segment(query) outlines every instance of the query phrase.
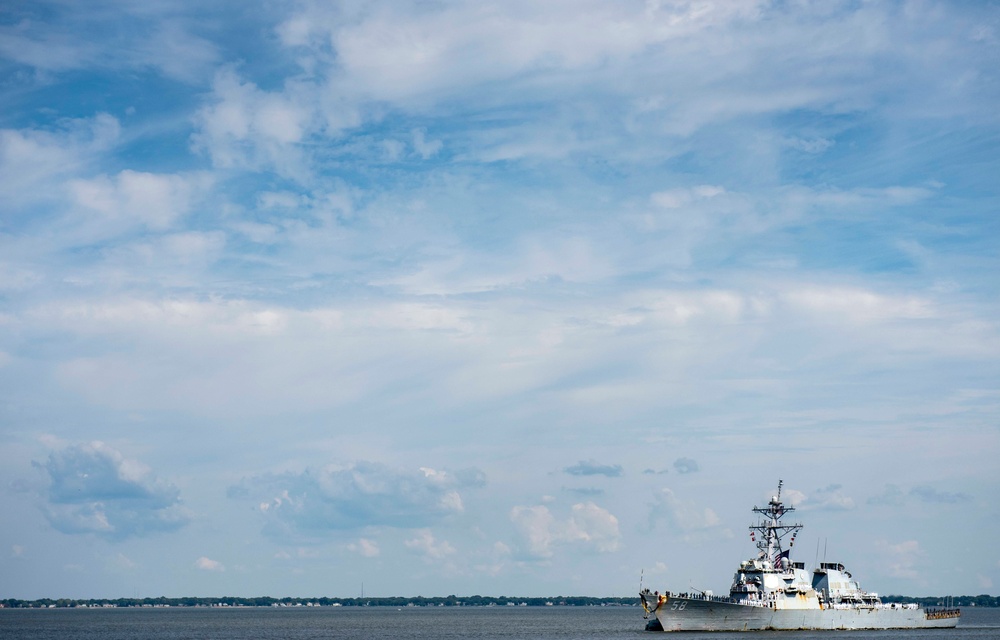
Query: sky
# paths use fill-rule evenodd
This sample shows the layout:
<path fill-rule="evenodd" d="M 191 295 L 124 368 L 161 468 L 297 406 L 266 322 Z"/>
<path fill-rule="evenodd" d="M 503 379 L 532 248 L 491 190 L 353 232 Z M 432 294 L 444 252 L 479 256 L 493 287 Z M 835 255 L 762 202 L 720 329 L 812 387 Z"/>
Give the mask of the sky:
<path fill-rule="evenodd" d="M 782 479 L 783 498 L 803 525 L 792 558 L 843 562 L 869 591 L 913 595 L 1000 594 L 1000 166 L 1000 6 L 995 2 L 621 1 L 235 1 L 13 0 L 0 10 L 0 597 L 317 596 L 575 595 L 632 596 L 640 587 L 727 592 L 736 565 L 755 553 L 747 527 Z"/>

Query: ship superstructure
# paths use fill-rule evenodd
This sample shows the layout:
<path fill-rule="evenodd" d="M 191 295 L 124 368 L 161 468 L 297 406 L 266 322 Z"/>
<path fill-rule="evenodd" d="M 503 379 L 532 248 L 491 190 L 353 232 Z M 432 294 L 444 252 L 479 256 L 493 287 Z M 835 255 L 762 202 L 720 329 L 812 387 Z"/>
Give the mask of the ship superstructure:
<path fill-rule="evenodd" d="M 656 619 L 647 627 L 665 630 L 866 629 L 955 627 L 961 615 L 957 609 L 926 610 L 916 605 L 883 603 L 877 593 L 865 592 L 841 563 L 824 561 L 810 573 L 804 563 L 791 560 L 791 550 L 802 524 L 782 521 L 796 508 L 782 504 L 781 495 L 783 483 L 779 480 L 777 492 L 765 506 L 752 508 L 760 519 L 749 527 L 750 536 L 758 551 L 756 557 L 741 562 L 734 576 L 728 597 L 717 597 L 708 592 L 672 594 L 643 590 L 640 595 L 644 610 Z"/>

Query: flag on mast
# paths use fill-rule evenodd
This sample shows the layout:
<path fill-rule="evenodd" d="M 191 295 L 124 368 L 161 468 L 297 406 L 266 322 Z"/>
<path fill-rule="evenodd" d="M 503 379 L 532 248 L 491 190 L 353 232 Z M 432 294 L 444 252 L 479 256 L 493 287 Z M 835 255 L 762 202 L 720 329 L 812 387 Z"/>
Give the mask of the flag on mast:
<path fill-rule="evenodd" d="M 782 568 L 782 559 L 786 560 L 789 559 L 790 550 L 784 550 L 776 555 L 774 561 L 774 566 L 777 568 Z"/>

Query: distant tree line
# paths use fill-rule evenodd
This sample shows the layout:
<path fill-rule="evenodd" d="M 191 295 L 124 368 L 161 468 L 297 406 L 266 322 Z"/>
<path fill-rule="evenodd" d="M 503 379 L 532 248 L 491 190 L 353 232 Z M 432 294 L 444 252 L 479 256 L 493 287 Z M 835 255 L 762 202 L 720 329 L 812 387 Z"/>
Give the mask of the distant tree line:
<path fill-rule="evenodd" d="M 164 597 L 146 598 L 88 599 L 70 599 L 66 598 L 29 600 L 11 599 L 0 600 L 0 606 L 11 608 L 133 607 L 281 607 L 334 606 L 354 607 L 361 606 L 384 607 L 427 606 L 639 606 L 636 597 L 608 597 L 562 596 L 542 598 L 538 597 L 484 596 L 478 595 L 460 597 L 450 595 L 445 597 L 375 597 L 353 598 L 321 597 L 312 598 L 236 597 L 190 597 L 170 598 Z"/>
<path fill-rule="evenodd" d="M 280 607 L 336 606 L 352 607 L 365 606 L 379 607 L 430 606 L 530 606 L 638 606 L 637 597 L 597 597 L 575 596 L 536 597 L 492 596 L 473 595 L 461 597 L 450 595 L 443 597 L 376 597 L 354 598 L 318 597 L 314 598 L 234 597 L 127 598 L 107 599 L 52 599 L 46 598 L 35 600 L 7 599 L 0 600 L 0 607 L 13 608 L 136 607 Z M 882 598 L 885 603 L 916 603 L 929 608 L 948 606 L 971 607 L 1000 607 L 1000 597 L 982 594 L 977 596 L 915 597 L 892 595 Z"/>
<path fill-rule="evenodd" d="M 915 603 L 927 608 L 932 608 L 948 606 L 968 607 L 972 606 L 983 607 L 1000 607 L 1000 596 L 993 596 L 982 594 L 975 596 L 951 596 L 929 597 L 913 597 L 897 595 L 891 595 L 882 597 L 883 602 L 892 603 Z"/>

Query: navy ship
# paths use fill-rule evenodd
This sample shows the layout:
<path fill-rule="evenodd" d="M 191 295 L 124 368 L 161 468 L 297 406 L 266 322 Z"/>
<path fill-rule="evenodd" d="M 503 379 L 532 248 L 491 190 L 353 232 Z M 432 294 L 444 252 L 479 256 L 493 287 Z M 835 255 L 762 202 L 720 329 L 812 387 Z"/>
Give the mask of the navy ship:
<path fill-rule="evenodd" d="M 710 592 L 676 593 L 641 590 L 640 597 L 650 630 L 679 631 L 835 630 L 933 628 L 956 627 L 961 613 L 957 608 L 926 609 L 914 604 L 883 603 L 877 593 L 865 592 L 842 563 L 823 562 L 809 574 L 804 563 L 790 559 L 790 551 L 801 524 L 786 524 L 781 520 L 796 509 L 781 502 L 782 483 L 779 479 L 777 494 L 771 498 L 766 507 L 754 507 L 752 511 L 760 516 L 760 520 L 749 527 L 751 538 L 758 550 L 757 556 L 741 562 L 734 576 L 728 597 L 716 596 Z"/>

